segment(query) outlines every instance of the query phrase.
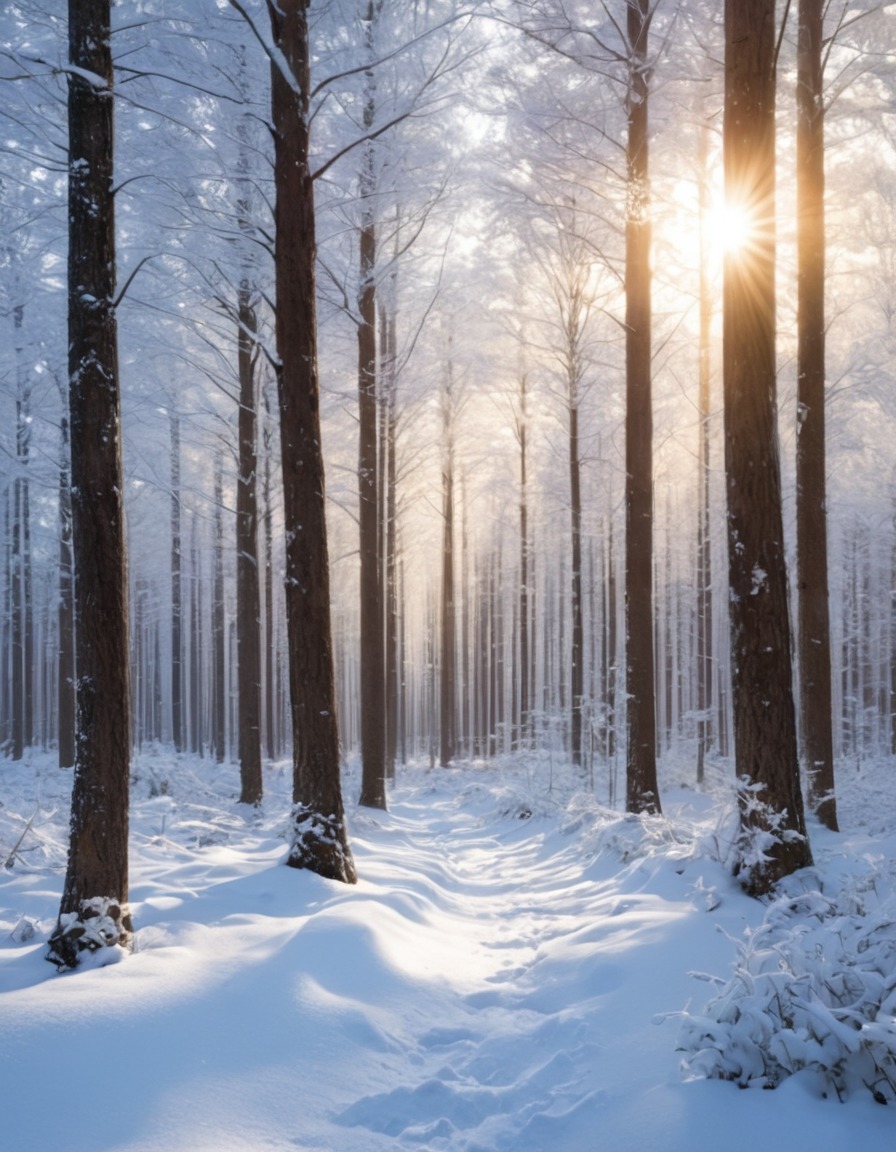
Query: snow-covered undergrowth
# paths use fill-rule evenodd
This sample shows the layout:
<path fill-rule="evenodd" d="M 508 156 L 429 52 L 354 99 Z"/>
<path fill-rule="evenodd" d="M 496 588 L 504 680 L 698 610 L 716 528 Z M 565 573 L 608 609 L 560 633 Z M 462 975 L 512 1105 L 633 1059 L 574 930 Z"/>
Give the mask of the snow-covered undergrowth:
<path fill-rule="evenodd" d="M 284 764 L 265 769 L 266 800 L 258 812 L 239 806 L 236 769 L 158 750 L 135 759 L 131 835 L 131 898 L 135 952 L 111 967 L 58 976 L 44 958 L 56 917 L 65 862 L 69 776 L 40 755 L 21 765 L 0 760 L 0 948 L 0 1063 L 2 1146 L 22 1152 L 63 1145 L 73 1152 L 395 1152 L 592 1152 L 595 1147 L 643 1152 L 744 1152 L 772 1132 L 768 1146 L 880 1152 L 893 1148 L 896 1109 L 880 1107 L 872 1093 L 891 1099 L 894 952 L 891 919 L 896 833 L 888 765 L 867 765 L 841 780 L 841 835 L 811 828 L 816 863 L 771 905 L 748 899 L 725 867 L 736 827 L 731 784 L 719 767 L 701 793 L 690 786 L 690 763 L 663 765 L 663 817 L 635 818 L 606 807 L 607 780 L 592 790 L 558 759 L 530 757 L 432 772 L 419 765 L 400 770 L 387 813 L 356 808 L 357 769 L 347 771 L 345 792 L 359 884 L 350 887 L 283 867 L 290 807 L 290 773 Z M 776 1092 L 739 1092 L 721 1076 L 750 1086 L 776 1083 Z"/>
<path fill-rule="evenodd" d="M 878 878 L 874 869 L 827 896 L 822 879 L 811 870 L 781 886 L 785 892 L 771 902 L 761 925 L 735 942 L 737 957 L 734 975 L 728 980 L 715 979 L 721 988 L 700 1013 L 687 1014 L 680 1043 L 687 1056 L 684 1064 L 691 1074 L 734 1080 L 742 1086 L 776 1087 L 785 1078 L 802 1070 L 812 1074 L 819 1094 L 835 1093 L 842 1101 L 852 1091 L 867 1089 L 876 1101 L 883 1104 L 896 1100 L 896 903 L 890 890 L 882 900 L 877 891 Z"/>

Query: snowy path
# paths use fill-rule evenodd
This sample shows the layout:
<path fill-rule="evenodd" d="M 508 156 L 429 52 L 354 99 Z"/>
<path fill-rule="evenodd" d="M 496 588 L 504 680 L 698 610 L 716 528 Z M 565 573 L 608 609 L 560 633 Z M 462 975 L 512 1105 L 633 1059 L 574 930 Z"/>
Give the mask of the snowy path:
<path fill-rule="evenodd" d="M 698 1152 L 755 1149 L 758 1124 L 777 1133 L 766 1148 L 852 1149 L 859 1118 L 864 1152 L 893 1148 L 895 1118 L 874 1104 L 820 1105 L 790 1081 L 775 1093 L 739 1092 L 728 1084 L 680 1082 L 675 1046 L 678 1024 L 656 1020 L 705 995 L 688 970 L 725 971 L 732 947 L 715 925 L 738 935 L 756 905 L 729 892 L 713 915 L 707 915 L 706 862 L 676 861 L 669 851 L 623 861 L 626 825 L 614 850 L 595 853 L 585 825 L 543 810 L 523 819 L 512 798 L 502 814 L 502 791 L 449 774 L 397 788 L 389 814 L 355 813 L 351 830 L 362 879 L 353 890 L 280 867 L 284 849 L 269 828 L 169 801 L 141 808 L 134 831 L 133 897 L 139 930 L 137 954 L 113 968 L 58 978 L 41 959 L 42 944 L 0 950 L 0 1071 L 4 1130 L 16 1134 L 10 1152 L 35 1152 L 63 1144 L 72 1152 L 380 1152 L 389 1149 L 459 1152 Z M 42 878 L 21 878 L 16 898 L 51 917 L 57 897 Z"/>

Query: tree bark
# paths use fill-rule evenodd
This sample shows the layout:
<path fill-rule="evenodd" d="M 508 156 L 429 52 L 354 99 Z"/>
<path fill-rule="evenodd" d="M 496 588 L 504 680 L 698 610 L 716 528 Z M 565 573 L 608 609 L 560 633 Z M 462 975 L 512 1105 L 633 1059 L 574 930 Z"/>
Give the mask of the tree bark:
<path fill-rule="evenodd" d="M 263 791 L 261 752 L 261 677 L 257 475 L 257 410 L 255 390 L 256 320 L 248 280 L 242 279 L 238 291 L 238 368 L 240 391 L 238 423 L 237 546 L 237 647 L 239 718 L 238 727 L 238 746 L 241 786 L 240 802 L 256 806 L 261 803 Z"/>
<path fill-rule="evenodd" d="M 171 570 L 171 709 L 172 739 L 176 752 L 184 750 L 183 694 L 183 616 L 182 593 L 182 549 L 180 455 L 180 426 L 178 413 L 172 409 L 169 413 L 170 451 L 170 476 Z"/>
<path fill-rule="evenodd" d="M 650 11 L 648 0 L 627 0 L 627 32 L 631 56 L 628 99 L 626 250 L 625 280 L 626 300 L 626 544 L 625 591 L 627 724 L 627 811 L 659 813 L 660 809 L 656 761 L 656 719 L 652 576 L 653 554 L 653 483 L 652 432 L 650 228 L 648 166 L 648 79 L 647 54 Z"/>
<path fill-rule="evenodd" d="M 439 758 L 441 767 L 449 767 L 456 751 L 456 655 L 454 561 L 454 482 L 453 409 L 455 401 L 453 390 L 452 367 L 449 360 L 443 398 L 443 440 L 442 495 L 443 528 L 442 543 L 442 580 L 440 610 L 440 631 Z"/>
<path fill-rule="evenodd" d="M 72 462 L 72 499 L 77 645 L 77 749 L 72 798 L 71 839 L 59 919 L 50 941 L 49 958 L 62 968 L 76 966 L 83 951 L 129 942 L 131 927 L 128 905 L 128 832 L 130 733 L 127 585 L 116 317 L 114 300 L 116 267 L 113 180 L 113 114 L 109 0 L 69 0 L 69 48 L 72 70 L 69 76 L 69 365 Z"/>
<path fill-rule="evenodd" d="M 226 753 L 226 677 L 225 654 L 226 646 L 225 625 L 223 533 L 223 478 L 221 457 L 216 455 L 214 467 L 214 548 L 212 602 L 212 745 L 216 762 L 223 763 Z"/>
<path fill-rule="evenodd" d="M 834 782 L 826 498 L 825 401 L 825 227 L 824 199 L 823 0 L 800 0 L 798 19 L 796 164 L 797 170 L 797 343 L 797 406 L 798 414 L 796 460 L 797 583 L 800 726 L 802 752 L 808 775 L 809 803 L 823 824 L 833 831 L 838 830 Z"/>
<path fill-rule="evenodd" d="M 204 692 L 203 687 L 203 644 L 201 563 L 198 536 L 198 522 L 194 515 L 191 532 L 191 569 L 190 668 L 190 750 L 195 753 L 202 753 L 205 729 L 203 713 Z"/>
<path fill-rule="evenodd" d="M 579 382 L 580 368 L 578 351 L 571 361 L 568 402 L 568 444 L 570 499 L 571 560 L 570 587 L 571 640 L 570 653 L 570 752 L 572 763 L 579 768 L 582 764 L 583 697 L 584 693 L 584 637 L 582 599 L 582 555 L 581 536 L 582 514 L 581 487 L 581 466 L 579 440 Z"/>
<path fill-rule="evenodd" d="M 382 360 L 385 389 L 384 403 L 386 410 L 385 421 L 386 485 L 384 538 L 385 622 L 386 733 L 385 762 L 387 778 L 393 778 L 398 750 L 398 734 L 401 717 L 401 662 L 399 658 L 398 552 L 397 449 L 398 430 L 396 360 L 396 321 L 393 301 L 382 326 L 384 335 Z"/>
<path fill-rule="evenodd" d="M 61 768 L 72 768 L 75 763 L 75 666 L 74 595 L 72 545 L 72 507 L 71 502 L 69 417 L 64 413 L 61 419 L 61 461 L 59 475 L 59 570 L 57 694 L 58 698 L 58 761 Z"/>
<path fill-rule="evenodd" d="M 275 679 L 275 653 L 273 585 L 273 518 L 271 473 L 272 437 L 268 392 L 266 386 L 263 390 L 265 417 L 263 428 L 264 460 L 263 494 L 264 514 L 264 638 L 264 710 L 265 744 L 268 758 L 272 760 L 280 754 L 277 720 L 278 711 L 277 686 Z"/>
<path fill-rule="evenodd" d="M 361 221 L 359 232 L 358 363 L 359 427 L 358 465 L 360 578 L 360 701 L 362 780 L 359 804 L 385 810 L 385 672 L 380 560 L 380 506 L 377 431 L 376 298 L 376 228 L 373 204 L 376 191 L 373 146 L 370 141 L 363 148 L 360 177 Z M 371 68 L 365 74 L 364 130 L 370 132 L 375 118 L 375 78 Z M 365 52 L 373 57 L 373 26 L 377 10 L 373 0 L 368 0 L 364 18 Z"/>
<path fill-rule="evenodd" d="M 775 304 L 775 0 L 726 0 L 724 147 L 725 192 L 729 204 L 745 212 L 750 223 L 750 246 L 727 254 L 725 260 L 723 337 L 725 464 L 728 507 L 729 588 L 735 753 L 738 774 L 748 782 L 740 812 L 746 840 L 773 833 L 761 859 L 741 869 L 742 882 L 753 895 L 768 892 L 781 877 L 811 862 L 801 797 L 792 686 L 791 652 L 776 421 Z"/>
<path fill-rule="evenodd" d="M 697 600 L 696 612 L 698 744 L 697 763 L 697 783 L 704 783 L 705 756 L 712 739 L 713 679 L 713 614 L 710 518 L 710 418 L 712 297 L 709 278 L 706 230 L 706 216 L 708 212 L 708 126 L 703 124 L 700 131 L 700 289 L 698 422 Z"/>
<path fill-rule="evenodd" d="M 315 274 L 316 249 L 313 184 L 308 152 L 310 71 L 306 0 L 269 0 L 268 9 L 278 58 L 272 61 L 272 113 L 275 149 L 275 252 L 277 369 L 286 546 L 286 605 L 293 742 L 293 834 L 287 864 L 346 882 L 354 882 L 357 876 L 347 837 L 340 783 L 339 747 L 330 616 L 329 572 L 319 408 Z"/>
<path fill-rule="evenodd" d="M 519 729 L 517 745 L 522 748 L 527 747 L 530 739 L 530 687 L 531 683 L 530 664 L 530 640 L 529 621 L 530 611 L 529 574 L 530 560 L 529 548 L 528 467 L 528 381 L 525 371 L 520 376 L 519 407 L 517 415 L 517 438 L 520 452 L 519 461 L 519 539 L 520 561 L 519 596 Z"/>

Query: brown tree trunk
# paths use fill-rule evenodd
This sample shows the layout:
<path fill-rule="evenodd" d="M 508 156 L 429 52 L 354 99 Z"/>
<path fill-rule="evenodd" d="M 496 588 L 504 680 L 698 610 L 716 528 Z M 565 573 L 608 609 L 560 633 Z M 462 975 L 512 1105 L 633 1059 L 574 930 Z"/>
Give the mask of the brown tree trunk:
<path fill-rule="evenodd" d="M 809 801 L 823 825 L 838 830 L 834 783 L 825 467 L 825 272 L 823 38 L 823 0 L 800 0 L 798 22 L 796 163 L 797 167 L 798 415 L 796 461 L 797 579 L 800 728 L 803 757 L 808 771 Z"/>
<path fill-rule="evenodd" d="M 216 456 L 214 468 L 214 548 L 212 602 L 212 743 L 215 760 L 219 763 L 224 762 L 226 751 L 226 708 L 225 625 L 223 531 L 223 476 L 220 456 Z"/>
<path fill-rule="evenodd" d="M 183 616 L 182 593 L 182 539 L 180 473 L 180 426 L 178 413 L 172 409 L 169 413 L 170 447 L 170 476 L 171 570 L 171 710 L 172 740 L 176 751 L 181 752 L 185 747 L 183 713 Z"/>
<path fill-rule="evenodd" d="M 49 958 L 62 967 L 76 966 L 83 950 L 128 943 L 131 927 L 128 909 L 128 828 L 130 741 L 127 586 L 116 318 L 114 301 L 116 269 L 113 182 L 113 114 L 109 0 L 69 0 L 69 47 L 72 70 L 69 76 L 69 369 L 72 458 L 72 497 L 77 643 L 77 752 L 73 786 L 70 847 L 59 920 L 50 942 Z"/>
<path fill-rule="evenodd" d="M 441 767 L 449 766 L 456 752 L 456 648 L 455 625 L 454 546 L 454 507 L 453 392 L 452 369 L 449 361 L 443 399 L 443 437 L 442 496 L 443 527 L 442 546 L 442 581 L 440 607 L 440 631 L 439 758 Z"/>
<path fill-rule="evenodd" d="M 63 414 L 61 421 L 61 461 L 59 475 L 59 557 L 58 646 L 57 692 L 58 698 L 58 761 L 61 768 L 69 768 L 75 764 L 75 657 L 73 559 L 72 554 L 72 508 L 71 504 L 69 422 L 68 416 Z"/>
<path fill-rule="evenodd" d="M 21 760 L 26 746 L 29 742 L 26 729 L 26 696 L 27 690 L 26 667 L 26 633 L 27 629 L 25 563 L 25 537 L 28 435 L 27 408 L 27 369 L 24 362 L 23 332 L 24 306 L 19 304 L 13 308 L 16 372 L 15 471 L 13 485 L 13 511 L 10 574 L 11 628 L 11 678 L 12 736 L 10 756 L 14 760 Z"/>
<path fill-rule="evenodd" d="M 582 594 L 582 558 L 581 535 L 582 512 L 581 491 L 581 469 L 579 435 L 578 367 L 569 382 L 568 435 L 571 535 L 571 564 L 570 603 L 571 625 L 570 668 L 570 752 L 572 764 L 582 766 L 582 729 L 583 725 L 584 661 Z"/>
<path fill-rule="evenodd" d="M 525 373 L 520 374 L 519 406 L 517 417 L 517 438 L 520 452 L 519 463 L 519 544 L 520 554 L 519 601 L 519 722 L 518 747 L 527 747 L 531 736 L 530 726 L 531 650 L 529 622 L 530 614 L 530 593 L 529 586 L 530 572 L 528 486 L 528 380 Z"/>
<path fill-rule="evenodd" d="M 648 83 L 647 52 L 650 17 L 648 0 L 627 0 L 627 32 L 631 56 L 628 99 L 626 250 L 625 286 L 626 294 L 626 541 L 625 588 L 627 725 L 627 811 L 656 813 L 660 811 L 656 761 L 656 720 L 652 577 L 653 551 L 653 494 L 651 340 L 651 290 L 648 161 Z"/>
<path fill-rule="evenodd" d="M 237 735 L 241 785 L 240 803 L 253 805 L 261 804 L 263 789 L 261 755 L 261 677 L 257 483 L 257 411 L 255 389 L 255 344 L 256 320 L 249 282 L 242 279 L 238 292 L 238 370 L 240 385 L 238 428 L 238 469 L 236 524 L 237 546 L 237 651 L 239 718 Z"/>
<path fill-rule="evenodd" d="M 203 643 L 201 566 L 197 520 L 194 515 L 191 532 L 191 563 L 190 670 L 189 692 L 190 704 L 190 751 L 202 754 L 205 728 L 203 714 Z"/>
<path fill-rule="evenodd" d="M 358 349 L 359 437 L 358 462 L 360 579 L 360 703 L 362 780 L 359 804 L 384 810 L 387 806 L 385 787 L 385 673 L 380 561 L 380 511 L 377 430 L 376 312 L 376 231 L 373 202 L 376 193 L 373 147 L 370 142 L 363 149 L 360 178 L 361 222 L 359 233 L 359 317 L 357 329 Z M 375 117 L 375 83 L 372 70 L 365 73 L 365 100 L 362 123 L 369 132 Z M 373 0 L 369 0 L 364 18 L 366 51 L 372 56 L 373 26 L 376 12 Z"/>
<path fill-rule="evenodd" d="M 385 447 L 386 459 L 385 484 L 386 488 L 384 537 L 385 622 L 386 733 L 385 762 L 387 778 L 393 778 L 398 750 L 398 734 L 401 712 L 399 641 L 398 594 L 397 449 L 397 394 L 395 330 L 396 324 L 394 306 L 384 319 L 383 368 L 385 385 Z"/>
<path fill-rule="evenodd" d="M 761 861 L 744 867 L 741 879 L 752 894 L 767 893 L 781 877 L 811 862 L 800 789 L 791 671 L 791 651 L 776 422 L 775 302 L 775 0 L 726 0 L 724 151 L 725 189 L 728 203 L 747 213 L 751 234 L 749 249 L 729 252 L 725 259 L 723 336 L 725 459 L 728 506 L 729 586 L 735 753 L 738 774 L 759 789 L 755 803 L 747 802 L 755 793 L 746 793 L 740 816 L 746 837 L 769 831 L 771 821 L 780 821 L 780 830 Z"/>
<path fill-rule="evenodd" d="M 706 235 L 706 218 L 708 211 L 708 125 L 701 125 L 700 145 L 700 260 L 699 381 L 698 404 L 699 431 L 698 442 L 697 579 L 696 631 L 698 743 L 696 776 L 699 785 L 704 781 L 705 756 L 712 740 L 713 678 L 713 614 L 710 515 L 710 416 L 712 299 L 708 266 L 708 255 Z"/>
<path fill-rule="evenodd" d="M 271 472 L 272 440 L 268 394 L 266 386 L 263 390 L 265 413 L 263 437 L 264 449 L 263 501 L 264 507 L 264 638 L 264 683 L 265 745 L 268 758 L 272 760 L 280 754 L 277 721 L 277 685 L 275 681 L 275 652 L 273 586 L 273 518 Z"/>
<path fill-rule="evenodd" d="M 287 863 L 347 883 L 357 878 L 346 832 L 340 781 L 339 748 L 331 626 L 323 461 L 320 434 L 315 275 L 316 250 L 313 185 L 308 152 L 310 74 L 307 5 L 303 0 L 268 1 L 273 40 L 279 55 L 272 63 L 272 113 L 275 150 L 275 252 L 277 367 L 286 544 L 286 605 L 293 740 L 293 835 Z"/>

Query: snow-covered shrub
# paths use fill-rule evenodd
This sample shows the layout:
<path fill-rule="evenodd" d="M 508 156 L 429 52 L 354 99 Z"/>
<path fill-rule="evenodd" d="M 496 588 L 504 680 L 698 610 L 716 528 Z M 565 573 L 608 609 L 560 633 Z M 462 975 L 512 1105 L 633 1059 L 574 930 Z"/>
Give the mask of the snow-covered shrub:
<path fill-rule="evenodd" d="M 716 860 L 737 878 L 742 888 L 750 895 L 765 895 L 768 885 L 764 872 L 773 861 L 773 853 L 776 846 L 802 840 L 801 833 L 786 827 L 787 813 L 776 810 L 760 796 L 766 785 L 743 776 L 738 779 L 734 788 L 731 805 L 723 808 L 715 827 L 701 837 L 700 855 Z"/>
<path fill-rule="evenodd" d="M 815 890 L 781 897 L 769 906 L 763 924 L 737 944 L 736 972 L 728 982 L 713 980 L 721 987 L 700 1014 L 685 1013 L 679 1047 L 686 1052 L 683 1068 L 689 1076 L 729 1079 L 741 1085 L 773 1088 L 792 1073 L 808 1069 L 816 1075 L 822 1095 L 832 1089 L 840 1099 L 864 1085 L 881 1104 L 896 1099 L 896 908 L 892 904 L 867 913 L 852 893 L 835 901 Z"/>

